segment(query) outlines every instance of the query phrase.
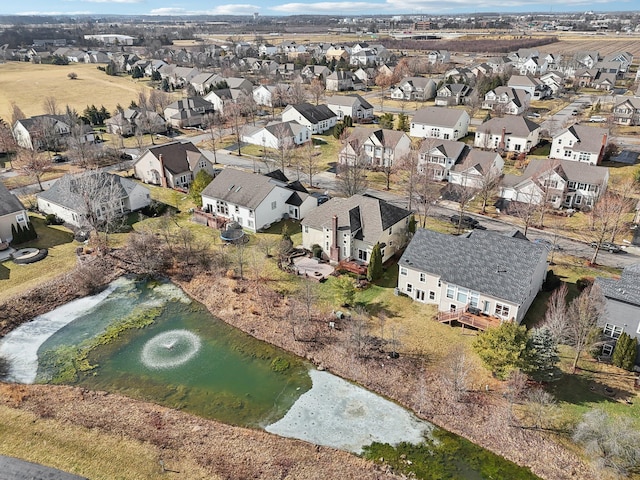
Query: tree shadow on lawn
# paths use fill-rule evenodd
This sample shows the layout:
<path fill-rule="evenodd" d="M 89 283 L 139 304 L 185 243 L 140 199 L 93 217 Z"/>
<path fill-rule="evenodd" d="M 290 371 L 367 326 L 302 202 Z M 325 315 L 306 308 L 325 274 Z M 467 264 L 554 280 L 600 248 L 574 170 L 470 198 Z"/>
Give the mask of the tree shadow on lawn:
<path fill-rule="evenodd" d="M 629 391 L 619 388 L 613 387 L 593 378 L 589 373 L 591 371 L 578 370 L 587 374 L 565 374 L 559 381 L 548 384 L 548 389 L 555 397 L 558 401 L 583 406 L 591 406 L 591 404 L 609 402 L 624 403 L 631 404 L 636 395 Z"/>
<path fill-rule="evenodd" d="M 10 277 L 10 270 L 2 264 L 0 264 L 0 280 L 8 280 Z"/>
<path fill-rule="evenodd" d="M 37 234 L 38 238 L 32 241 L 26 242 L 15 247 L 16 248 L 49 248 L 65 244 L 71 243 L 74 238 L 72 232 L 61 226 L 50 226 L 46 224 L 43 218 L 30 215 L 30 220 L 33 224 Z"/>

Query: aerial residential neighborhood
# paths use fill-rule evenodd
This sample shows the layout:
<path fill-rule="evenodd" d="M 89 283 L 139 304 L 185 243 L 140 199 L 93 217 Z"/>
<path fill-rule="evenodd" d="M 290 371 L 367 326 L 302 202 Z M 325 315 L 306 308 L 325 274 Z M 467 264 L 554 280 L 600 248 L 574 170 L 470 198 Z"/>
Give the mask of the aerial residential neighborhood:
<path fill-rule="evenodd" d="M 430 7 L 431 14 L 410 6 L 326 4 L 202 5 L 196 0 L 180 5 L 79 0 L 51 14 L 41 0 L 29 0 L 20 8 L 7 4 L 0 27 L 0 425 L 6 426 L 0 446 L 0 469 L 13 478 L 253 478 L 582 479 L 637 478 L 640 438 L 640 14 L 629 4 L 504 6 L 466 2 Z"/>

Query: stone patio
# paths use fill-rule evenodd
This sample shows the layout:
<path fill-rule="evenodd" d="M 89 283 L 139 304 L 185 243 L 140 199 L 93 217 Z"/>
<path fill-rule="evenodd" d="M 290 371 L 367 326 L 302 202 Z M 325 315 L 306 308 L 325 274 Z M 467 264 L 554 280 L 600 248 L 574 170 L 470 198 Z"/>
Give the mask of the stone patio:
<path fill-rule="evenodd" d="M 333 273 L 334 269 L 332 266 L 327 263 L 321 263 L 315 258 L 310 258 L 306 256 L 294 258 L 293 261 L 297 269 L 298 274 L 304 276 L 320 281 L 326 280 L 327 277 Z"/>

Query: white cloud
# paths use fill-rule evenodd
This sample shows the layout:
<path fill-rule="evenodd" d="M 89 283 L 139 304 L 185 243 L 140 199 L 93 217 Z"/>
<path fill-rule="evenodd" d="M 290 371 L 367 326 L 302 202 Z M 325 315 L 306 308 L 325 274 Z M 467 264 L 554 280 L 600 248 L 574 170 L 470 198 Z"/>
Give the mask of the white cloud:
<path fill-rule="evenodd" d="M 378 12 L 385 8 L 385 4 L 358 2 L 318 2 L 309 4 L 301 3 L 288 3 L 271 7 L 270 10 L 289 14 L 298 13 L 302 14 L 307 13 L 338 14 L 342 12 L 351 12 L 363 14 L 369 12 L 373 12 L 373 9 Z"/>
<path fill-rule="evenodd" d="M 90 3 L 106 3 L 125 4 L 132 4 L 141 3 L 145 0 L 83 0 Z"/>
<path fill-rule="evenodd" d="M 496 10 L 517 8 L 532 11 L 549 8 L 549 0 L 482 0 L 478 1 L 470 0 L 447 0 L 445 3 L 440 0 L 386 0 L 387 5 L 386 10 L 407 11 L 428 11 L 435 14 L 442 12 L 461 11 L 477 11 L 491 9 Z M 618 0 L 575 0 L 563 0 L 563 6 L 586 6 L 596 3 L 613 3 Z"/>
<path fill-rule="evenodd" d="M 246 4 L 227 4 L 225 5 L 220 5 L 212 9 L 195 11 L 185 9 L 176 7 L 167 7 L 154 9 L 149 13 L 152 15 L 249 15 L 260 10 L 260 7 L 256 5 Z"/>

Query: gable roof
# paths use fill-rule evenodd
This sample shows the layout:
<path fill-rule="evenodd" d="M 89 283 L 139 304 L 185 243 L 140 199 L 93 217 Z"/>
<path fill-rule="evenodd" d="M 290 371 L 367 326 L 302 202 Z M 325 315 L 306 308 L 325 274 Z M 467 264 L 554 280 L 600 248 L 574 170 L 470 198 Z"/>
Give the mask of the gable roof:
<path fill-rule="evenodd" d="M 192 170 L 191 166 L 190 157 L 193 158 L 193 153 L 198 158 L 202 153 L 194 144 L 189 141 L 182 142 L 179 141 L 148 148 L 148 151 L 158 158 L 161 154 L 163 158 L 163 163 L 166 170 L 173 174 L 177 174 Z"/>
<path fill-rule="evenodd" d="M 309 103 L 300 103 L 302 104 L 290 105 L 284 110 L 291 108 L 294 109 L 308 121 L 314 124 L 336 117 L 336 114 L 325 105 L 321 105 L 315 106 Z"/>
<path fill-rule="evenodd" d="M 373 109 L 373 106 L 362 97 L 359 95 L 337 95 L 335 96 L 331 96 L 324 98 L 328 105 L 332 105 L 353 107 L 359 102 L 363 109 Z"/>
<path fill-rule="evenodd" d="M 12 214 L 20 211 L 24 211 L 25 209 L 24 205 L 20 201 L 20 200 L 7 189 L 4 184 L 0 182 L 0 216 Z"/>
<path fill-rule="evenodd" d="M 628 266 L 623 269 L 620 279 L 604 278 L 600 277 L 596 278 L 595 283 L 601 288 L 602 292 L 605 297 L 633 305 L 640 306 L 640 264 L 636 263 Z"/>
<path fill-rule="evenodd" d="M 413 123 L 423 124 L 444 127 L 454 127 L 463 116 L 468 115 L 464 109 L 457 109 L 437 107 L 427 107 L 417 110 L 412 120 Z"/>
<path fill-rule="evenodd" d="M 571 160 L 547 159 L 530 159 L 529 163 L 522 175 L 505 175 L 502 182 L 504 186 L 518 185 L 526 180 L 542 176 L 548 172 L 553 170 L 566 180 L 595 185 L 601 185 L 608 179 L 608 168 L 597 166 Z"/>
<path fill-rule="evenodd" d="M 555 139 L 568 133 L 574 137 L 576 141 L 571 147 L 563 145 L 563 149 L 570 149 L 575 151 L 595 153 L 599 153 L 602 147 L 603 141 L 610 131 L 606 128 L 587 126 L 586 125 L 574 124 L 557 135 L 553 138 Z"/>
<path fill-rule="evenodd" d="M 538 124 L 526 118 L 519 116 L 510 116 L 506 117 L 495 117 L 479 126 L 476 131 L 482 133 L 500 134 L 504 128 L 505 130 L 505 134 L 510 136 L 527 137 L 532 132 L 541 127 Z"/>
<path fill-rule="evenodd" d="M 348 198 L 339 198 L 335 197 L 314 209 L 303 219 L 303 224 L 316 229 L 332 228 L 332 219 L 335 214 L 338 218 L 338 229 L 349 231 L 356 234 L 356 238 L 372 244 L 376 244 L 382 232 L 412 214 L 410 211 L 396 206 L 385 201 L 369 195 L 355 195 Z"/>
<path fill-rule="evenodd" d="M 464 142 L 449 140 L 434 139 L 430 138 L 421 143 L 420 153 L 428 153 L 435 149 L 442 153 L 446 158 L 459 159 L 468 149 L 467 145 Z"/>
<path fill-rule="evenodd" d="M 496 152 L 488 151 L 484 151 L 476 149 L 471 149 L 469 153 L 463 161 L 453 166 L 452 170 L 456 172 L 463 172 L 468 170 L 474 168 L 482 175 L 486 175 L 493 165 L 497 156 L 500 156 Z"/>
<path fill-rule="evenodd" d="M 399 262 L 399 267 L 406 267 L 434 275 L 446 282 L 474 290 L 499 299 L 507 300 L 516 304 L 522 304 L 529 297 L 532 286 L 531 280 L 540 262 L 545 261 L 548 253 L 544 247 L 521 239 L 507 236 L 493 232 L 476 230 L 465 236 L 454 236 L 420 228 L 414 235 Z"/>

